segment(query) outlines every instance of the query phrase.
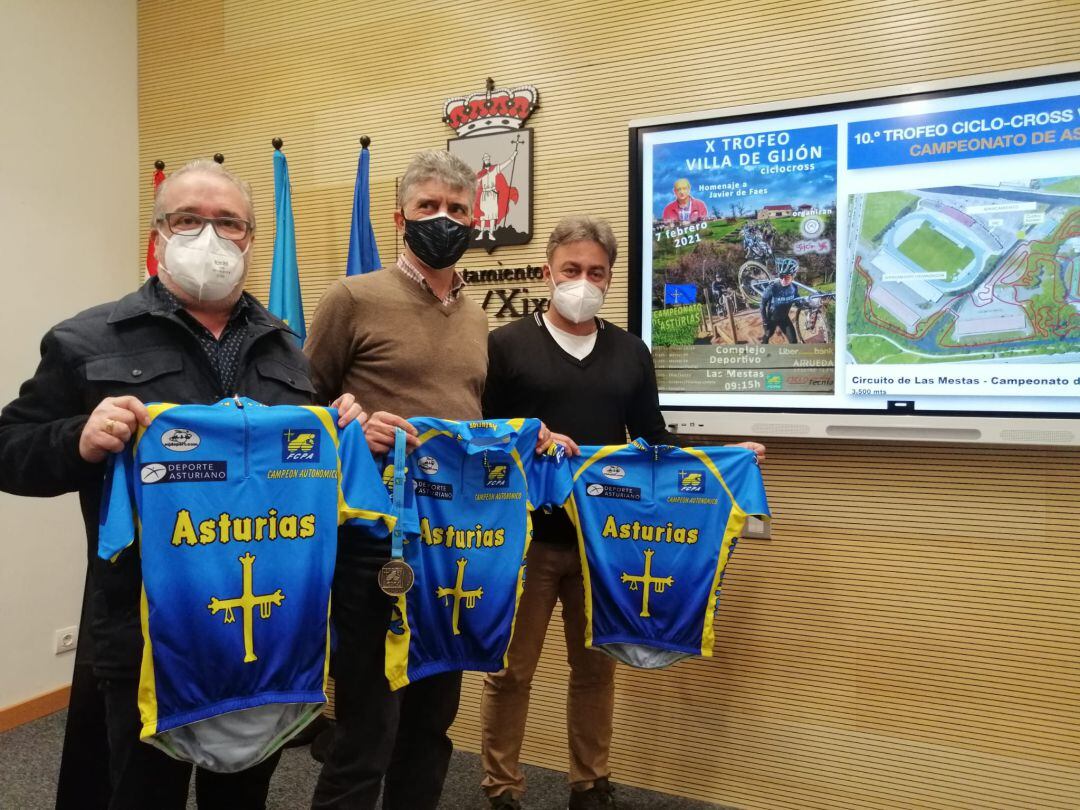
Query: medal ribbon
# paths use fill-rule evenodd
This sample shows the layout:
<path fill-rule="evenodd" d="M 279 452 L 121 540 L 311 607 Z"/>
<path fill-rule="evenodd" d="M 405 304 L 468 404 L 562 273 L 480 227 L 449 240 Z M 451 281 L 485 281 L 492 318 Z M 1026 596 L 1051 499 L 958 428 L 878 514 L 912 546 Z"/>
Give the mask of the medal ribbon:
<path fill-rule="evenodd" d="M 405 479 L 405 450 L 406 446 L 405 433 L 401 428 L 395 428 L 392 495 L 393 501 L 393 514 L 397 518 L 392 534 L 391 554 L 393 559 L 403 559 L 403 537 L 402 520 Z"/>

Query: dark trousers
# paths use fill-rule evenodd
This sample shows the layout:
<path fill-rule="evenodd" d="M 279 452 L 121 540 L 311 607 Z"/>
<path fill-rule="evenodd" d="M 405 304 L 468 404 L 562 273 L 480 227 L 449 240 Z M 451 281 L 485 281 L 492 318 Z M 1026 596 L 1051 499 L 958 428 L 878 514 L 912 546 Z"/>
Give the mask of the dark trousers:
<path fill-rule="evenodd" d="M 109 750 L 106 730 L 104 698 L 90 664 L 75 662 L 60 767 L 57 783 L 56 810 L 106 810 L 109 805 Z"/>
<path fill-rule="evenodd" d="M 786 338 L 789 343 L 793 344 L 798 342 L 795 328 L 790 318 L 787 314 L 763 318 L 764 335 L 762 341 L 764 343 L 768 343 L 775 331 L 779 328 Z"/>
<path fill-rule="evenodd" d="M 109 773 L 112 789 L 111 810 L 185 810 L 192 765 L 172 758 L 158 749 L 138 740 L 141 724 L 137 702 L 137 679 L 100 680 L 100 687 L 104 695 L 109 749 Z M 277 752 L 259 765 L 237 773 L 223 775 L 196 768 L 196 797 L 199 810 L 264 810 L 270 780 L 281 754 Z"/>
<path fill-rule="evenodd" d="M 462 673 L 452 672 L 423 679 L 391 693 L 384 672 L 385 640 L 393 600 L 378 588 L 377 572 L 389 558 L 389 544 L 351 538 L 349 528 L 342 531 L 341 547 L 357 544 L 345 554 L 339 554 L 333 587 L 332 619 L 337 641 L 331 667 L 335 680 L 335 727 L 333 740 L 317 784 L 312 806 L 318 810 L 368 810 L 375 807 L 382 786 L 384 810 L 433 810 L 437 807 L 453 747 L 447 732 L 457 713 Z M 361 543 L 365 553 L 356 552 Z"/>
<path fill-rule="evenodd" d="M 106 810 L 109 804 L 110 792 L 108 773 L 109 753 L 106 728 L 104 698 L 93 670 L 93 649 L 91 627 L 91 582 L 88 568 L 85 580 L 80 625 L 84 630 L 77 649 L 68 708 L 60 768 L 57 781 L 56 810 Z"/>

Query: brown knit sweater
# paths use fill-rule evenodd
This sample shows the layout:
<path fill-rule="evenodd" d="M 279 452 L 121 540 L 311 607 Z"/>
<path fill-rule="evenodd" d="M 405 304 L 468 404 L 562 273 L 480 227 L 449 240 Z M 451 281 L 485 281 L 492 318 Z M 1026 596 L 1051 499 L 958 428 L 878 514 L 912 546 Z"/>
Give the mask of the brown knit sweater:
<path fill-rule="evenodd" d="M 480 306 L 463 293 L 445 307 L 429 292 L 394 267 L 334 282 L 318 303 L 304 349 L 310 360 L 313 378 L 320 400 L 328 403 L 343 393 L 353 393 L 366 412 L 385 411 L 407 418 L 420 415 L 468 421 L 481 418 L 481 399 L 487 368 L 487 320 Z"/>

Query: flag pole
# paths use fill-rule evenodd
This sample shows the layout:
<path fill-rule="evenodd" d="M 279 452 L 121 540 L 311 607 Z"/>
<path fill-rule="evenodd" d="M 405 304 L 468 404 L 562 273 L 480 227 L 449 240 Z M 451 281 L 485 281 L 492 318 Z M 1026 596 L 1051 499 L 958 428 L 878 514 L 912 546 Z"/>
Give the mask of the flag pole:
<path fill-rule="evenodd" d="M 509 189 L 513 190 L 513 178 L 516 167 L 516 160 L 519 146 L 524 143 L 520 133 L 520 131 L 511 142 L 515 145 L 515 150 L 513 154 L 510 177 L 508 183 Z M 504 221 L 509 214 L 509 201 L 508 199 L 507 212 L 500 221 Z"/>

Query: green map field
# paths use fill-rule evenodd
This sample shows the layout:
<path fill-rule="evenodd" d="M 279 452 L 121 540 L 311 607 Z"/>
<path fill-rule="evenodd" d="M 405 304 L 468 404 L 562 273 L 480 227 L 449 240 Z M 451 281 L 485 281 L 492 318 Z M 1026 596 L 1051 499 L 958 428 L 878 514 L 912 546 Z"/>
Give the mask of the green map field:
<path fill-rule="evenodd" d="M 974 258 L 974 253 L 969 247 L 961 247 L 937 231 L 927 222 L 923 222 L 899 247 L 899 251 L 928 272 L 945 272 L 945 282 L 952 281 L 958 272 L 970 263 Z"/>
<path fill-rule="evenodd" d="M 849 232 L 859 235 L 852 245 L 851 275 L 847 287 L 847 355 L 851 365 L 883 367 L 935 363 L 1068 362 L 1080 354 L 1080 175 L 988 185 L 968 185 L 851 195 Z"/>
<path fill-rule="evenodd" d="M 867 195 L 863 211 L 863 217 L 860 232 L 861 238 L 868 242 L 873 242 L 885 229 L 905 208 L 913 207 L 919 198 L 906 192 L 897 192 L 884 192 Z"/>
<path fill-rule="evenodd" d="M 1080 192 L 1080 177 L 1072 177 L 1044 186 L 1046 190 L 1062 193 L 1076 193 Z"/>

